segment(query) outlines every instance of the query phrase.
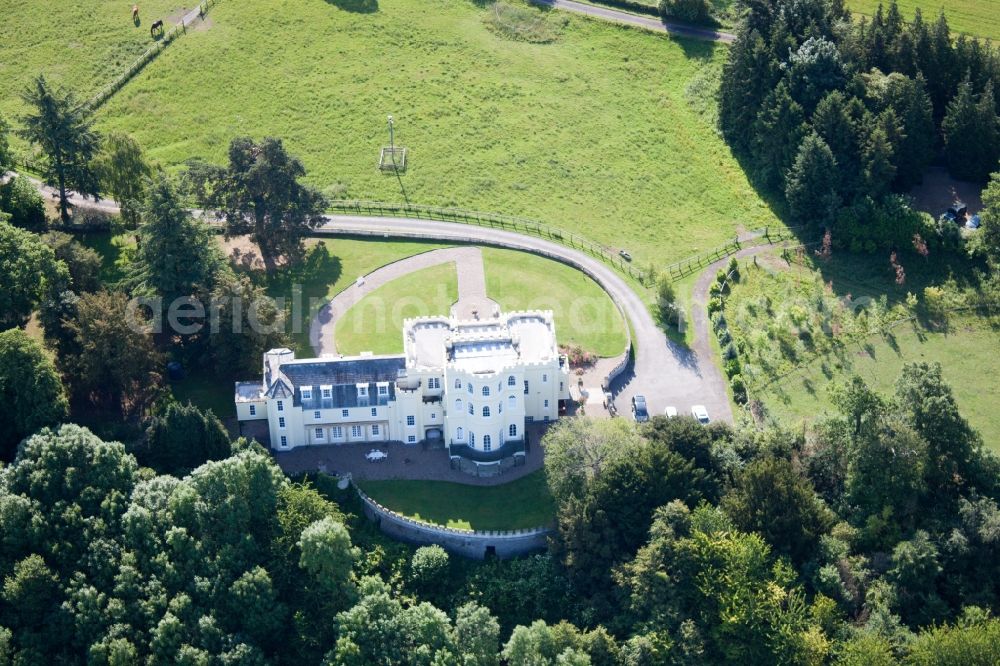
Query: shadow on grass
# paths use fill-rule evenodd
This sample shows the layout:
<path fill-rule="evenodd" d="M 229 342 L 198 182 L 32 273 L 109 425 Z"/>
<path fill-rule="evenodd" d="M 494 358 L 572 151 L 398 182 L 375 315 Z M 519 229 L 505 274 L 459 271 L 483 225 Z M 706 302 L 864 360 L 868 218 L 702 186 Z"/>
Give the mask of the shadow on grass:
<path fill-rule="evenodd" d="M 333 5 L 345 11 L 356 13 L 373 13 L 377 12 L 379 8 L 377 0 L 327 0 L 328 4 Z"/>
<path fill-rule="evenodd" d="M 708 60 L 713 59 L 716 49 L 720 47 L 719 42 L 670 33 L 670 40 L 680 46 L 686 57 L 693 60 Z M 700 26 L 692 25 L 691 28 L 705 30 L 714 30 L 715 26 Z"/>

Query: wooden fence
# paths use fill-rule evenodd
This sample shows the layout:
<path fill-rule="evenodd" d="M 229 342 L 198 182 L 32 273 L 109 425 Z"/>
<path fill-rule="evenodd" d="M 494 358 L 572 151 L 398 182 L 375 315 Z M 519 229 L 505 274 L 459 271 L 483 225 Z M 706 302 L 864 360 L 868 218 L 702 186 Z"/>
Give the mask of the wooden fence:
<path fill-rule="evenodd" d="M 186 33 L 187 27 L 193 22 L 195 18 L 204 16 L 209 8 L 217 4 L 218 0 L 202 0 L 192 11 L 185 15 L 179 23 L 165 30 L 160 40 L 156 41 L 123 72 L 112 81 L 99 90 L 88 102 L 87 106 L 92 110 L 96 110 L 138 73 L 159 54 L 175 39 L 182 34 Z"/>

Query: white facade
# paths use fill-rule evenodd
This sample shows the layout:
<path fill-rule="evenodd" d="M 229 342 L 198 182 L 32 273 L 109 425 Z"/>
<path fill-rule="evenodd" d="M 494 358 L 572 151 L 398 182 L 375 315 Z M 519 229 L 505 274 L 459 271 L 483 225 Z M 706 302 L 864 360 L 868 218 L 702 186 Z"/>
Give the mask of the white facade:
<path fill-rule="evenodd" d="M 453 452 L 495 456 L 522 444 L 526 422 L 557 420 L 560 400 L 568 399 L 569 362 L 559 355 L 551 312 L 513 312 L 487 320 L 458 320 L 446 317 L 425 317 L 404 322 L 404 355 L 296 359 L 289 349 L 273 349 L 264 356 L 263 382 L 237 382 L 235 400 L 239 421 L 267 420 L 273 449 L 281 451 L 308 445 L 392 441 L 414 444 L 424 440 L 445 441 Z"/>

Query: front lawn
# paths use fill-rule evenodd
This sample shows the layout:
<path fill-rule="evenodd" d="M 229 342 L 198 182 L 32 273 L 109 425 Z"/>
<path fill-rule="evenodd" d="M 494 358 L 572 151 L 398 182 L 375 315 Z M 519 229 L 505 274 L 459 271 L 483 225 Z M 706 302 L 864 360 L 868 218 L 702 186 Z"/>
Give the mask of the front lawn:
<path fill-rule="evenodd" d="M 555 520 L 555 506 L 547 487 L 543 470 L 539 470 L 520 479 L 498 486 L 477 486 L 437 481 L 360 481 L 362 490 L 382 505 L 409 517 L 444 526 L 480 530 L 509 530 L 547 526 Z"/>

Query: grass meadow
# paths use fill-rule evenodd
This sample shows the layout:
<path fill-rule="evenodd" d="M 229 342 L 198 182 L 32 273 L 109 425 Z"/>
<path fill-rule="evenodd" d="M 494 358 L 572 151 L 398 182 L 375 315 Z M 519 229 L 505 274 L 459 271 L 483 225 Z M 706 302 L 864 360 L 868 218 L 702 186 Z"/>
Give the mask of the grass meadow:
<path fill-rule="evenodd" d="M 170 0 L 141 0 L 140 5 L 140 24 L 136 27 L 131 18 L 131 3 L 121 0 L 81 0 L 50 2 L 15 0 L 0 0 L 0 115 L 7 117 L 18 115 L 24 110 L 20 94 L 35 76 L 43 73 L 50 81 L 73 89 L 81 98 L 86 99 L 124 70 L 153 43 L 149 30 L 150 23 L 157 19 L 180 18 L 182 7 L 193 4 Z"/>
<path fill-rule="evenodd" d="M 351 11 L 377 5 L 346 0 L 223 1 L 211 10 L 211 27 L 188 34 L 136 77 L 101 110 L 100 128 L 129 131 L 162 163 L 175 166 L 196 155 L 221 163 L 233 135 L 280 135 L 307 166 L 310 180 L 331 195 L 351 199 L 404 200 L 422 203 L 484 209 L 528 216 L 584 234 L 607 245 L 630 250 L 639 262 L 668 262 L 717 245 L 740 229 L 778 223 L 715 131 L 713 93 L 726 48 L 712 43 L 678 40 L 553 11 L 548 18 L 556 38 L 549 44 L 507 40 L 485 27 L 486 8 L 469 0 L 379 0 L 376 11 Z M 395 116 L 396 143 L 408 147 L 408 170 L 400 179 L 377 172 L 379 148 L 387 142 L 386 114 Z"/>
<path fill-rule="evenodd" d="M 544 472 L 540 470 L 515 481 L 497 486 L 477 486 L 437 481 L 361 481 L 360 485 L 367 494 L 384 506 L 409 517 L 448 527 L 482 530 L 512 530 L 549 525 L 555 519 L 555 506 L 546 484 Z"/>
<path fill-rule="evenodd" d="M 848 345 L 845 354 L 822 356 L 803 366 L 764 391 L 761 396 L 772 415 L 787 424 L 797 421 L 810 420 L 825 413 L 836 413 L 830 401 L 829 386 L 856 373 L 881 393 L 891 393 L 904 364 L 908 362 L 940 362 L 945 379 L 951 384 L 960 412 L 981 434 L 987 446 L 1000 453 L 1000 420 L 996 415 L 997 372 L 983 366 L 996 365 L 996 350 L 1000 348 L 1000 322 L 974 317 L 954 318 L 946 332 L 929 330 L 915 322 L 907 322 L 892 329 L 892 337 L 876 335 L 865 341 Z"/>
<path fill-rule="evenodd" d="M 956 35 L 964 33 L 990 39 L 994 41 L 1000 40 L 1000 0 L 937 0 L 897 0 L 900 11 L 906 21 L 912 21 L 916 7 L 920 7 L 925 22 L 935 22 L 939 13 L 943 8 L 952 32 Z M 880 0 L 846 0 L 846 5 L 854 14 L 874 15 Z M 888 7 L 888 1 L 883 1 L 884 10 Z"/>

